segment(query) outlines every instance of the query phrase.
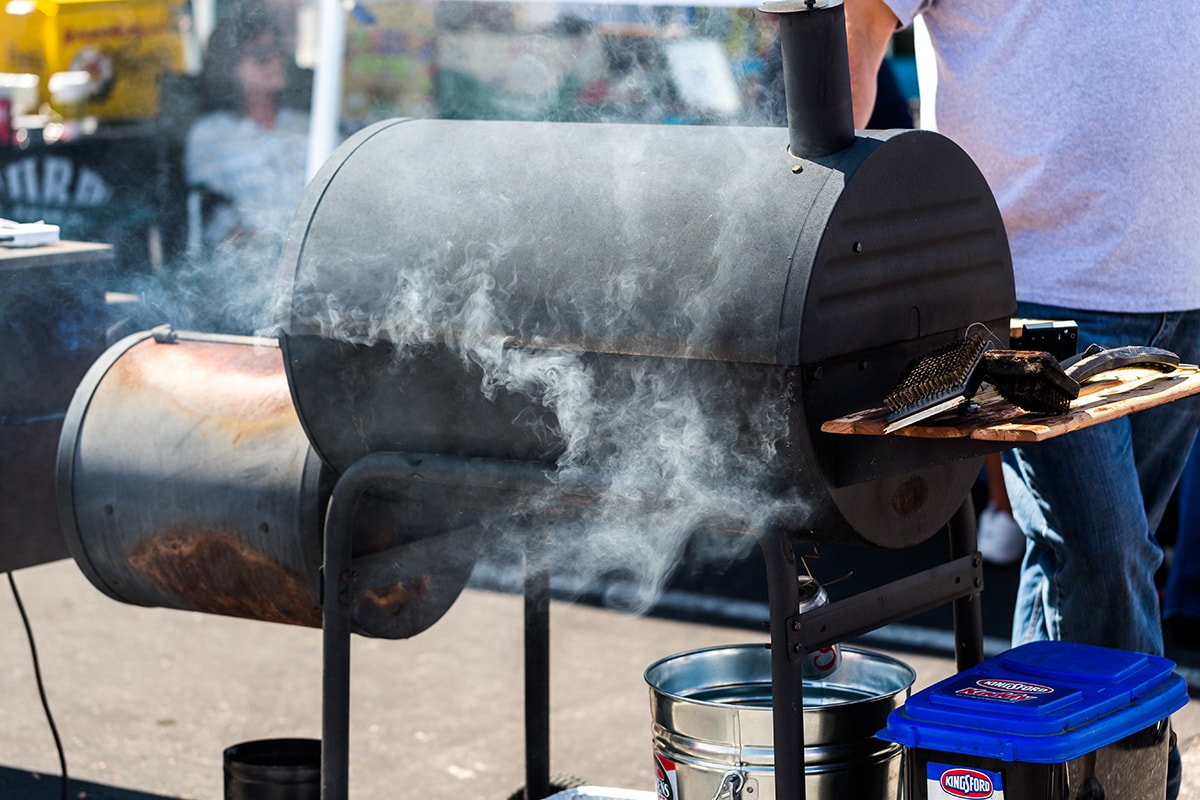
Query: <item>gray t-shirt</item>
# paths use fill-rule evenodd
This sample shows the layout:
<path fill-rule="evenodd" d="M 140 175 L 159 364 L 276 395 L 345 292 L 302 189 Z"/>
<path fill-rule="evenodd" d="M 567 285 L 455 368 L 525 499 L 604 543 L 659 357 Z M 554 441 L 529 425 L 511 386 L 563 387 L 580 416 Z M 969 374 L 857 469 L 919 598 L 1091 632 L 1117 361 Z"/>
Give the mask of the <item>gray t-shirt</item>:
<path fill-rule="evenodd" d="M 1200 133 L 1200 17 L 1186 4 L 1149 1 L 1098 4 L 1094 0 L 885 0 L 905 26 L 921 13 L 937 60 L 937 128 L 969 152 L 987 178 L 1002 210 L 1012 249 L 1018 299 L 1098 311 L 1145 312 L 1200 309 L 1200 161 L 1193 137 Z"/>

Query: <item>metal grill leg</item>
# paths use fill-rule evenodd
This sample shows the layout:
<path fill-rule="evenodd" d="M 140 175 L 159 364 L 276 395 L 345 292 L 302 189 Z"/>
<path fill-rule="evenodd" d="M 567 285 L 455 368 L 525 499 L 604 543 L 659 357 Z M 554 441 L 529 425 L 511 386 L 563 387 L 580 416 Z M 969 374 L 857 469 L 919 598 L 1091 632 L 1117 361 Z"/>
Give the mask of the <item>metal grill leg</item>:
<path fill-rule="evenodd" d="M 770 619 L 773 727 L 775 763 L 775 797 L 779 800 L 805 800 L 804 763 L 802 648 L 793 628 L 799 624 L 800 593 L 796 560 L 792 541 L 788 535 L 777 528 L 764 533 L 758 541 L 765 559 Z"/>
<path fill-rule="evenodd" d="M 414 481 L 443 484 L 464 489 L 473 487 L 510 488 L 516 491 L 545 488 L 546 470 L 541 464 L 387 452 L 377 452 L 365 456 L 345 471 L 334 486 L 326 518 L 322 579 L 323 656 L 321 800 L 348 800 L 350 664 L 354 575 L 352 526 L 359 501 L 366 492 L 383 490 Z M 525 613 L 526 751 L 528 800 L 538 800 L 550 794 L 549 765 L 549 564 L 544 556 L 549 536 L 543 525 L 530 526 L 526 542 Z"/>
<path fill-rule="evenodd" d="M 525 800 L 539 800 L 550 795 L 550 658 L 549 637 L 550 575 L 545 554 L 548 538 L 541 526 L 534 525 L 527 535 L 524 556 L 524 624 L 525 738 L 526 771 Z"/>
<path fill-rule="evenodd" d="M 326 520 L 322 580 L 322 628 L 323 650 L 321 771 L 321 800 L 348 800 L 349 731 L 350 721 L 350 676 L 352 608 L 347 586 L 352 555 L 352 539 L 351 524 L 359 496 L 357 492 L 339 495 L 335 488 Z"/>
<path fill-rule="evenodd" d="M 956 669 L 961 671 L 971 668 L 983 661 L 983 630 L 981 600 L 978 591 L 952 601 Z M 973 501 L 969 494 L 948 524 L 951 560 L 972 554 L 979 560 Z"/>

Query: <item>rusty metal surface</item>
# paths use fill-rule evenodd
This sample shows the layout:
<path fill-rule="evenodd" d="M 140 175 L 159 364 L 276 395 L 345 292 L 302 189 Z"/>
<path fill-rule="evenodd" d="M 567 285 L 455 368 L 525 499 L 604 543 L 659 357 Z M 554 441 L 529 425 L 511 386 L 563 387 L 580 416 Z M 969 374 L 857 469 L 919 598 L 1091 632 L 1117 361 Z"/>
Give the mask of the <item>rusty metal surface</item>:
<path fill-rule="evenodd" d="M 195 610 L 232 616 L 320 627 L 320 612 L 310 578 L 269 557 L 261 550 L 249 546 L 232 531 L 179 529 L 144 539 L 133 545 L 128 555 L 129 566 L 164 591 L 186 600 Z"/>
<path fill-rule="evenodd" d="M 330 475 L 310 447 L 292 405 L 279 348 L 273 340 L 159 331 L 138 333 L 111 348 L 82 382 L 67 416 L 59 461 L 59 501 L 71 554 L 95 586 L 119 601 L 315 627 L 321 625 L 319 592 L 323 517 L 331 486 Z M 355 603 L 356 632 L 392 639 L 415 635 L 442 615 L 465 584 L 471 566 L 414 564 Z M 400 504 L 381 501 L 365 503 L 361 522 L 356 522 L 356 548 L 365 552 L 402 545 L 405 532 Z"/>

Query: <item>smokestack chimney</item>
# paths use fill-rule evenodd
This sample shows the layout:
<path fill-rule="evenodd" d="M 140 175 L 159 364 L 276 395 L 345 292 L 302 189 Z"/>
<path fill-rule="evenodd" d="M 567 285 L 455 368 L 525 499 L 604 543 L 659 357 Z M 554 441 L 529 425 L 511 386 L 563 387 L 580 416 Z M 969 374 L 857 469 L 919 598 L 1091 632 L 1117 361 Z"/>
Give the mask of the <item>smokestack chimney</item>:
<path fill-rule="evenodd" d="M 790 149 L 794 156 L 810 159 L 834 154 L 850 146 L 855 140 L 853 112 L 843 0 L 767 0 L 758 10 L 779 15 L 779 20 Z"/>

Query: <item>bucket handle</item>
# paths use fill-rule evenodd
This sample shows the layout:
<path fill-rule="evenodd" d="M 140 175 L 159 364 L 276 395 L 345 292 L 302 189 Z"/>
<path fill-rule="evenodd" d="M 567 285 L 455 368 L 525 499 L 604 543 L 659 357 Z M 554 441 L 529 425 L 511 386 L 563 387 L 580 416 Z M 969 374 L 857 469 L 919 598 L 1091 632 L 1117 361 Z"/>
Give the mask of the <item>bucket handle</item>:
<path fill-rule="evenodd" d="M 724 773 L 718 786 L 711 800 L 722 800 L 727 797 L 731 800 L 737 800 L 739 792 L 744 784 L 744 777 L 742 773 L 736 770 L 731 770 Z"/>

